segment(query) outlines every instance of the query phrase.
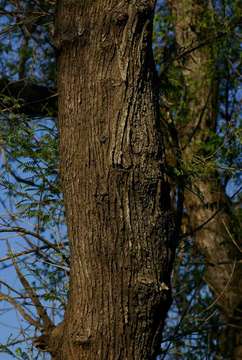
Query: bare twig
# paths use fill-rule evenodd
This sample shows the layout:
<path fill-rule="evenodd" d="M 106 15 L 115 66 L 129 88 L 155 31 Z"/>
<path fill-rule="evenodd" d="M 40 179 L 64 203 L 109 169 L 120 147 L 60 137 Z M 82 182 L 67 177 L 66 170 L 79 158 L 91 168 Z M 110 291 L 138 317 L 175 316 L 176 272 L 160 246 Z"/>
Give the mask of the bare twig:
<path fill-rule="evenodd" d="M 12 261 L 19 279 L 24 288 L 32 301 L 36 308 L 36 310 L 40 318 L 43 322 L 45 328 L 49 328 L 54 327 L 54 325 L 50 319 L 46 311 L 40 301 L 38 296 L 33 287 L 32 288 L 30 284 L 28 281 L 21 272 L 13 255 L 12 257 Z M 9 245 L 8 244 L 10 252 L 12 252 L 12 251 Z"/>
<path fill-rule="evenodd" d="M 13 255 L 15 258 L 31 254 L 35 253 L 38 254 L 42 250 L 48 249 L 50 247 L 46 245 L 43 246 L 39 247 L 36 246 L 31 249 L 26 250 L 16 253 L 15 253 L 12 255 L 8 255 L 2 258 L 0 258 L 0 263 L 5 261 L 12 260 Z"/>
<path fill-rule="evenodd" d="M 233 264 L 233 267 L 229 278 L 223 289 L 220 293 L 215 299 L 206 309 L 202 311 L 202 313 L 207 311 L 211 309 L 214 305 L 216 305 L 219 300 L 224 294 L 228 288 L 231 282 L 235 271 L 236 265 L 236 260 Z M 208 319 L 203 320 L 206 322 Z M 209 317 L 210 319 L 210 316 Z"/>
<path fill-rule="evenodd" d="M 227 232 L 233 243 L 239 251 L 241 254 L 242 252 L 242 250 L 238 244 L 235 240 L 228 227 L 222 219 L 222 221 L 224 226 Z"/>
<path fill-rule="evenodd" d="M 23 308 L 19 303 L 17 303 L 15 299 L 5 294 L 1 293 L 0 294 L 0 301 L 5 301 L 12 305 L 22 316 L 29 324 L 35 327 L 40 330 L 42 329 L 42 326 L 39 321 L 36 320 L 31 317 Z"/>
<path fill-rule="evenodd" d="M 4 228 L 0 228 L 0 233 L 18 233 L 32 236 L 36 238 L 45 244 L 49 248 L 51 248 L 57 250 L 60 248 L 58 246 L 50 242 L 38 233 L 31 231 L 21 227 L 6 227 Z"/>

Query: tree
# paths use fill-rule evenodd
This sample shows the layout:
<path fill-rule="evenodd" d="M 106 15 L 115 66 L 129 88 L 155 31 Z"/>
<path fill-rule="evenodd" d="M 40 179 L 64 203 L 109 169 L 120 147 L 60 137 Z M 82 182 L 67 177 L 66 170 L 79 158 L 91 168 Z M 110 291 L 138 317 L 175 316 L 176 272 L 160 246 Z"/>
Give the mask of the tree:
<path fill-rule="evenodd" d="M 119 4 L 115 1 L 91 2 L 59 1 L 57 12 L 55 43 L 58 48 L 58 91 L 61 168 L 66 214 L 68 221 L 71 256 L 70 292 L 66 313 L 62 347 L 58 344 L 57 358 L 75 356 L 85 359 L 102 358 L 120 358 L 144 359 L 153 358 L 159 346 L 161 331 L 170 301 L 170 277 L 176 244 L 169 194 L 168 184 L 165 179 L 162 140 L 159 122 L 159 110 L 155 68 L 151 47 L 152 23 L 154 2 L 136 2 Z"/>
<path fill-rule="evenodd" d="M 182 121 L 175 115 L 172 119 L 175 123 L 181 154 L 181 173 L 187 174 L 192 170 L 193 181 L 187 190 L 187 182 L 184 197 L 184 204 L 195 239 L 195 243 L 205 258 L 207 263 L 205 275 L 206 280 L 215 295 L 215 300 L 223 311 L 223 316 L 227 321 L 226 333 L 221 352 L 225 358 L 237 359 L 242 356 L 241 330 L 239 324 L 241 320 L 241 281 L 242 277 L 240 236 L 239 227 L 232 207 L 234 205 L 226 194 L 226 181 L 222 181 L 224 175 L 220 167 L 223 163 L 224 159 L 219 158 L 219 153 L 225 146 L 219 141 L 218 136 L 223 121 L 230 125 L 234 114 L 227 109 L 227 114 L 220 119 L 219 112 L 219 99 L 223 90 L 221 70 L 229 60 L 228 53 L 224 54 L 228 48 L 226 34 L 232 33 L 240 20 L 237 15 L 235 9 L 231 9 L 233 16 L 220 27 L 219 11 L 216 15 L 209 2 L 169 1 L 171 12 L 175 19 L 175 29 L 178 54 L 175 66 L 178 71 L 183 82 L 183 92 L 184 100 Z M 231 100 L 227 89 L 226 108 Z M 218 39 L 225 37 L 223 41 L 218 44 Z M 199 170 L 199 176 L 194 176 Z M 228 131 L 227 138 L 231 137 Z M 225 150 L 220 156 L 224 156 Z M 179 51 L 183 52 L 180 56 Z"/>
<path fill-rule="evenodd" d="M 240 296 L 234 279 L 233 291 L 224 291 L 224 279 L 228 274 L 231 260 L 235 263 L 238 256 L 228 236 L 225 241 L 220 253 L 221 218 L 230 233 L 231 214 L 218 218 L 211 207 L 219 202 L 219 212 L 227 210 L 214 195 L 204 179 L 209 176 L 217 186 L 218 173 L 213 170 L 199 177 L 194 176 L 201 169 L 193 163 L 195 158 L 204 163 L 211 154 L 198 143 L 208 139 L 207 125 L 213 128 L 217 116 L 213 112 L 216 102 L 218 77 L 211 76 L 217 56 L 214 52 L 214 44 L 220 36 L 206 3 L 189 2 L 170 2 L 176 33 L 176 43 L 165 63 L 166 79 L 162 70 L 160 78 L 156 74 L 151 49 L 151 21 L 155 7 L 141 2 L 106 9 L 106 2 L 100 10 L 97 3 L 59 2 L 54 40 L 58 53 L 59 119 L 62 165 L 62 174 L 71 249 L 71 262 L 72 266 L 70 296 L 64 323 L 56 327 L 45 321 L 44 335 L 34 343 L 41 348 L 49 351 L 59 359 L 61 355 L 56 350 L 63 352 L 64 359 L 72 356 L 72 340 L 76 355 L 84 352 L 83 358 L 93 358 L 101 345 L 104 352 L 107 340 L 102 336 L 110 331 L 110 322 L 116 324 L 109 339 L 110 355 L 127 352 L 131 358 L 147 358 L 158 351 L 162 326 L 170 301 L 170 289 L 169 278 L 175 249 L 179 237 L 185 199 L 185 212 L 189 214 L 192 237 L 196 234 L 197 241 L 203 251 L 208 248 L 204 244 L 208 233 L 218 255 L 222 252 L 224 276 L 216 276 L 222 271 L 210 271 L 212 261 L 217 264 L 213 253 L 205 251 L 210 285 L 216 284 L 217 301 L 223 307 L 225 313 L 236 314 Z M 27 89 L 33 97 L 33 85 L 26 84 L 17 108 L 30 114 L 37 112 L 43 114 L 43 107 L 31 106 Z M 35 85 L 39 105 L 45 97 L 53 101 L 54 90 Z M 174 78 L 184 102 L 174 101 L 173 90 L 165 90 Z M 12 84 L 5 81 L 3 89 L 19 95 L 19 86 L 23 80 L 20 75 L 20 83 Z M 158 101 L 160 87 L 166 95 L 161 97 L 163 123 L 159 118 L 160 113 Z M 167 174 L 176 194 L 171 203 Z M 225 303 L 225 293 L 227 298 L 232 298 L 236 301 L 231 310 Z M 73 327 L 77 316 L 84 308 L 86 312 L 84 318 Z M 172 139 L 175 155 L 166 141 L 168 137 Z M 93 329 L 86 331 L 82 322 L 88 325 L 91 320 Z M 26 64 L 26 56 L 22 56 L 21 75 Z M 195 131 L 193 124 L 195 114 L 199 114 Z M 71 339 L 61 347 L 62 338 Z M 173 207 L 177 207 L 176 216 L 173 221 Z M 215 226 L 220 235 L 213 236 Z M 186 126 L 181 126 L 178 117 L 182 119 Z M 21 180 L 12 170 L 12 177 Z M 240 273 L 236 266 L 236 280 Z M 195 194 L 187 191 L 188 185 Z M 165 162 L 164 149 L 168 155 Z M 37 309 L 40 305 L 33 301 Z M 224 188 L 220 193 L 224 196 Z"/>
<path fill-rule="evenodd" d="M 136 2 L 119 7 L 116 1 L 100 3 L 59 1 L 57 11 L 55 45 L 58 50 L 58 92 L 61 170 L 70 245 L 70 261 L 71 265 L 69 298 L 64 323 L 55 327 L 45 315 L 43 336 L 38 341 L 39 348 L 50 352 L 55 359 L 75 357 L 88 359 L 125 357 L 140 359 L 153 357 L 159 347 L 161 331 L 170 301 L 170 274 L 175 251 L 175 238 L 168 183 L 165 178 L 162 139 L 159 121 L 158 92 L 151 46 L 152 22 L 154 3 L 146 4 Z"/>

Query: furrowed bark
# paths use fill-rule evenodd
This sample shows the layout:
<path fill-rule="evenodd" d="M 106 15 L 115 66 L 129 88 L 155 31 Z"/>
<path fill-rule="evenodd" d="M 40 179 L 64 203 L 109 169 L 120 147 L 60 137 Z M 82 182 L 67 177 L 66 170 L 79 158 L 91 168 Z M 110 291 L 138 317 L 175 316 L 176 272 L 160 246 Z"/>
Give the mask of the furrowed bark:
<path fill-rule="evenodd" d="M 222 345 L 221 352 L 223 359 L 242 359 L 242 330 L 241 326 L 242 318 L 242 271 L 241 262 L 242 254 L 237 232 L 231 209 L 231 205 L 220 183 L 218 174 L 215 170 L 210 172 L 208 176 L 201 176 L 197 181 L 196 186 L 203 199 L 190 191 L 185 192 L 185 207 L 188 212 L 191 224 L 194 229 L 205 223 L 195 234 L 195 243 L 205 258 L 207 264 L 205 278 L 215 297 L 215 303 L 220 306 L 222 315 L 226 323 L 226 329 L 221 338 Z M 179 141 L 183 150 L 183 161 L 190 162 L 201 154 L 201 144 L 209 140 L 209 130 L 216 130 L 216 117 L 218 85 L 216 75 L 216 58 L 213 48 L 212 38 L 216 39 L 216 32 L 213 28 L 212 20 L 208 27 L 203 27 L 213 9 L 209 9 L 209 1 L 186 0 L 176 1 L 170 0 L 169 4 L 173 15 L 176 34 L 176 40 L 179 48 L 187 54 L 181 58 L 181 65 L 184 82 L 187 92 L 187 101 L 189 105 L 185 125 L 178 126 Z M 205 44 L 190 52 L 189 49 L 196 48 L 198 44 L 203 42 Z"/>
<path fill-rule="evenodd" d="M 170 274 L 174 255 L 173 222 L 169 192 L 163 170 L 163 153 L 155 79 L 155 71 L 151 43 L 154 1 L 121 1 L 114 0 L 92 1 L 60 0 L 58 4 L 55 41 L 58 48 L 58 80 L 61 171 L 71 252 L 70 293 L 61 335 L 52 350 L 45 345 L 52 353 L 54 359 L 62 360 L 81 359 L 113 359 L 142 360 L 153 359 L 158 348 L 165 317 L 171 301 Z"/>

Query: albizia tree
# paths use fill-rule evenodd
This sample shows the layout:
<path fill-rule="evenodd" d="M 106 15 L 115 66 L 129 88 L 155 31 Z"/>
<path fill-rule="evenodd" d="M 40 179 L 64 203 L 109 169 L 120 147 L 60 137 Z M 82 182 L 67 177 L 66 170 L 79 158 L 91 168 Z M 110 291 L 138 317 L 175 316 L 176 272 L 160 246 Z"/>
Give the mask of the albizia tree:
<path fill-rule="evenodd" d="M 160 63 L 158 75 L 153 56 L 152 43 L 153 19 L 156 5 L 154 0 L 58 0 L 56 7 L 55 24 L 52 36 L 57 58 L 58 125 L 61 189 L 63 193 L 70 251 L 69 260 L 63 252 L 61 258 L 71 268 L 68 300 L 63 321 L 57 325 L 50 318 L 34 288 L 22 273 L 10 248 L 10 256 L 21 283 L 36 309 L 36 321 L 12 298 L 1 294 L 0 300 L 11 302 L 28 322 L 43 334 L 33 341 L 37 348 L 49 352 L 54 360 L 122 359 L 133 360 L 155 359 L 159 352 L 164 322 L 171 303 L 171 274 L 176 249 L 181 235 L 181 224 L 188 218 L 188 225 L 183 236 L 192 237 L 207 261 L 206 279 L 215 295 L 215 303 L 221 307 L 232 346 L 228 347 L 223 339 L 223 352 L 230 359 L 240 359 L 241 335 L 239 329 L 241 298 L 238 283 L 241 279 L 240 252 L 229 200 L 226 195 L 215 161 L 209 161 L 215 155 L 204 144 L 212 144 L 218 128 L 218 111 L 221 76 L 218 70 L 222 60 L 216 43 L 237 27 L 237 16 L 222 30 L 210 1 L 167 1 L 168 17 L 172 29 L 167 36 L 173 38 L 172 46 L 166 48 Z M 24 9 L 26 18 L 18 22 L 23 33 L 17 82 L 1 79 L 0 85 L 4 101 L 0 105 L 7 112 L 22 111 L 28 116 L 45 116 L 55 109 L 56 92 L 47 86 L 26 82 L 28 61 L 27 54 L 32 45 L 32 39 L 42 45 L 46 40 L 39 30 L 48 15 L 48 6 L 54 5 L 52 1 L 30 2 L 26 5 L 16 1 L 14 11 L 5 10 L 6 16 L 21 17 Z M 55 194 L 59 191 L 48 179 L 56 175 L 56 153 L 49 150 L 54 141 L 48 134 L 49 126 L 42 127 L 43 144 L 27 125 L 25 130 L 34 140 L 34 148 L 47 164 L 45 178 L 27 180 L 8 167 L 15 180 L 28 186 Z M 44 245 L 30 249 L 49 263 L 43 250 L 48 249 L 53 266 L 53 252 L 64 248 L 45 240 Z M 17 227 L 10 229 L 9 222 L 1 232 L 11 231 L 34 237 L 43 242 L 41 226 L 37 224 L 36 233 Z M 47 210 L 51 200 L 40 195 L 44 211 L 42 217 L 51 221 Z M 9 105 L 10 95 L 21 100 Z M 15 155 L 20 153 L 25 156 L 28 150 L 21 152 L 15 149 Z M 9 123 L 17 126 L 19 119 Z M 36 167 L 36 158 L 30 169 Z"/>
<path fill-rule="evenodd" d="M 71 254 L 70 294 L 64 320 L 57 337 L 55 330 L 50 332 L 47 349 L 51 350 L 52 342 L 57 346 L 51 351 L 56 359 L 118 359 L 151 359 L 159 348 L 161 331 L 171 298 L 170 277 L 175 248 L 175 225 L 172 215 L 168 184 L 165 178 L 161 127 L 159 118 L 158 87 L 152 51 L 152 23 L 155 1 L 138 1 L 122 2 L 114 1 L 58 1 L 55 31 L 55 44 L 58 49 L 58 115 L 60 138 L 60 150 L 61 174 Z"/>

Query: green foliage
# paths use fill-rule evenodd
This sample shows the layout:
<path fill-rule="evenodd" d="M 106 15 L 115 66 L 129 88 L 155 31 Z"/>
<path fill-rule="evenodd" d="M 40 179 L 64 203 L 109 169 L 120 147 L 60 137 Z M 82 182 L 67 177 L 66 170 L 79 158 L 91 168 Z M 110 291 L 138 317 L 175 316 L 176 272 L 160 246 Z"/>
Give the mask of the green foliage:
<path fill-rule="evenodd" d="M 62 217 L 63 222 L 63 208 L 58 175 L 58 164 L 57 133 L 55 123 L 52 119 L 36 120 L 31 120 L 21 115 L 19 116 L 11 116 L 6 119 L 2 118 L 0 129 L 4 143 L 2 150 L 4 158 L 3 168 L 5 171 L 0 183 L 0 185 L 5 192 L 15 200 L 19 215 L 23 218 L 38 218 L 40 226 L 52 226 L 56 223 L 56 219 Z"/>
<path fill-rule="evenodd" d="M 241 185 L 241 133 L 239 120 L 241 113 L 239 103 L 241 99 L 241 87 L 238 74 L 241 73 L 241 48 L 239 34 L 239 29 L 236 23 L 239 17 L 238 5 L 236 1 L 222 2 L 216 1 L 216 11 L 211 10 L 203 14 L 198 27 L 192 29 L 198 36 L 201 47 L 197 51 L 209 51 L 214 60 L 207 64 L 206 68 L 199 71 L 207 71 L 208 87 L 211 80 L 219 83 L 218 98 L 217 120 L 215 128 L 208 125 L 202 139 L 196 136 L 200 126 L 195 127 L 189 138 L 182 137 L 190 123 L 194 125 L 195 121 L 191 116 L 191 108 L 199 86 L 199 82 L 187 83 L 183 75 L 184 68 L 187 64 L 186 52 L 192 53 L 198 44 L 182 49 L 177 46 L 172 25 L 174 20 L 169 13 L 167 4 L 163 2 L 157 8 L 155 19 L 154 50 L 161 87 L 162 126 L 166 130 L 165 139 L 167 158 L 167 172 L 174 185 L 174 191 L 176 198 L 179 190 L 193 191 L 202 201 L 206 200 L 195 184 L 202 180 L 216 179 L 223 184 L 224 188 L 228 185 L 233 188 L 232 196 Z M 205 268 L 205 260 L 193 250 L 193 237 L 191 232 L 190 237 L 182 238 L 177 255 L 176 263 L 173 273 L 174 300 L 168 318 L 163 340 L 160 359 L 210 359 L 219 358 L 219 344 L 218 335 L 224 325 L 221 321 L 216 304 L 213 305 L 213 295 L 208 289 L 203 279 L 203 275 Z M 238 208 L 235 218 L 235 228 L 240 217 L 241 208 Z M 191 142 L 193 151 L 188 152 Z M 193 113 L 195 117 L 199 114 Z"/>
<path fill-rule="evenodd" d="M 1 269 L 10 268 L 12 255 L 7 249 L 7 243 L 11 248 L 11 253 L 24 255 L 16 256 L 21 272 L 29 281 L 53 321 L 57 324 L 62 318 L 68 289 L 69 253 L 64 216 L 62 195 L 58 173 L 58 135 L 55 118 L 51 117 L 52 110 L 49 110 L 50 118 L 32 118 L 20 113 L 22 103 L 6 93 L 0 95 L 0 101 L 4 106 L 5 110 L 1 113 L 0 126 L 1 174 L 0 184 L 1 198 L 0 230 L 7 230 L 6 236 L 1 235 L 1 245 L 4 253 L 9 256 L 9 260 L 0 263 Z M 23 11 L 18 14 L 14 4 L 0 0 L 0 10 L 6 13 L 0 24 L 2 35 L 0 49 L 1 54 L 0 71 L 1 76 L 13 81 L 22 76 L 35 83 L 54 87 L 56 75 L 54 49 L 50 40 L 50 28 L 53 23 L 52 17 L 54 9 L 54 3 L 50 1 L 18 1 L 18 7 Z M 46 355 L 39 353 L 33 348 L 32 339 L 36 334 L 32 326 L 22 322 L 19 335 L 8 339 L 5 345 L 1 345 L 0 352 L 6 353 L 16 359 L 47 359 Z M 31 301 L 26 296 L 26 290 L 18 286 L 18 301 L 29 314 L 38 317 Z M 2 291 L 13 297 L 17 295 L 0 280 Z"/>

